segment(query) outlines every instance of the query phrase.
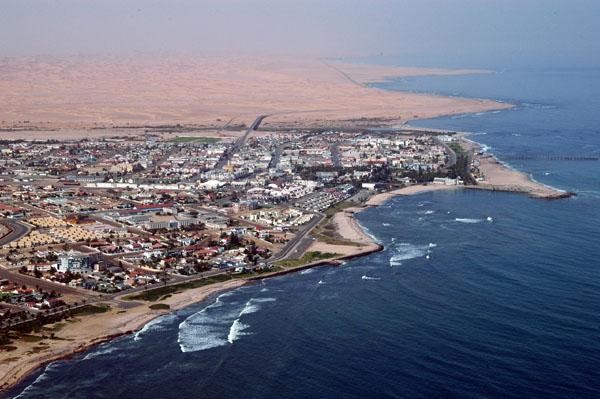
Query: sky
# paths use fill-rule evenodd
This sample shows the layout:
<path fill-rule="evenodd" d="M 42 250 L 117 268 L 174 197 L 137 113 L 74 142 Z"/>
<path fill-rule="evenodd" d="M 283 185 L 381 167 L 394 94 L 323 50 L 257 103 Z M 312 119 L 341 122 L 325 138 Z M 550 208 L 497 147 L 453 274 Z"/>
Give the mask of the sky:
<path fill-rule="evenodd" d="M 491 63 L 548 63 L 554 65 L 600 66 L 600 0 L 420 0 L 161 0 L 0 0 L 0 56 L 87 54 L 160 53 L 290 55 L 314 55 L 324 57 L 360 57 L 378 55 L 401 58 L 412 64 L 451 64 L 455 66 L 476 66 Z"/>

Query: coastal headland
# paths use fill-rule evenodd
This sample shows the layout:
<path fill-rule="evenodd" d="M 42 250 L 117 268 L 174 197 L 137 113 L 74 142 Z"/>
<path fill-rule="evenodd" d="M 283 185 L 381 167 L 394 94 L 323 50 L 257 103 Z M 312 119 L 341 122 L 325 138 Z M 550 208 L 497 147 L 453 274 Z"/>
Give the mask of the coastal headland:
<path fill-rule="evenodd" d="M 255 137 L 267 136 L 273 131 L 299 129 L 359 129 L 397 126 L 413 119 L 505 109 L 512 105 L 490 100 L 459 98 L 386 91 L 368 87 L 370 83 L 401 76 L 448 75 L 489 72 L 478 70 L 452 70 L 355 65 L 317 60 L 289 60 L 265 61 L 247 60 L 185 59 L 173 57 L 164 59 L 74 58 L 34 59 L 30 58 L 4 59 L 0 65 L 0 131 L 6 140 L 87 139 L 91 137 L 131 137 L 155 133 L 164 140 L 181 131 L 191 138 L 215 137 L 235 141 L 258 115 L 267 115 L 260 130 L 252 133 Z M 77 315 L 63 322 L 47 325 L 41 333 L 28 336 L 9 349 L 0 353 L 0 390 L 6 390 L 42 366 L 58 359 L 71 356 L 112 338 L 137 331 L 152 319 L 200 301 L 220 291 L 235 289 L 253 279 L 235 278 L 162 296 L 158 301 L 130 300 L 119 296 L 103 301 L 95 301 L 93 306 L 104 308 L 99 313 Z M 481 152 L 479 145 L 463 136 L 459 142 L 471 155 L 485 178 L 476 185 L 417 184 L 400 187 L 372 195 L 364 202 L 342 206 L 304 234 L 315 239 L 301 251 L 311 255 L 306 262 L 285 260 L 279 262 L 279 269 L 255 278 L 266 278 L 324 264 L 340 264 L 345 260 L 382 250 L 382 246 L 361 227 L 354 215 L 367 207 L 378 206 L 395 196 L 412 195 L 432 191 L 479 189 L 519 192 L 538 198 L 563 198 L 571 194 L 535 182 L 527 175 L 509 168 L 490 155 Z"/>

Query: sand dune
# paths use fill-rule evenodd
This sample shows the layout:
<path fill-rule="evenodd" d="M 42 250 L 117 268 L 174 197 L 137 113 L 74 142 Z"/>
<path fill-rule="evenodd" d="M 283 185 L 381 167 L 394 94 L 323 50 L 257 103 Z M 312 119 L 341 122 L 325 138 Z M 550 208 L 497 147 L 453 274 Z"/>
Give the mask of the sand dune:
<path fill-rule="evenodd" d="M 50 128 L 114 126 L 132 124 L 169 124 L 176 123 L 220 127 L 232 119 L 237 123 L 249 123 L 259 114 L 274 115 L 265 123 L 323 125 L 340 121 L 376 118 L 397 122 L 414 118 L 504 108 L 508 105 L 488 100 L 466 99 L 385 91 L 367 87 L 364 83 L 383 80 L 392 76 L 436 75 L 478 73 L 483 71 L 426 69 L 326 63 L 318 60 L 292 59 L 267 60 L 238 58 L 220 59 L 189 57 L 141 57 L 6 58 L 0 61 L 0 127 L 31 126 Z"/>

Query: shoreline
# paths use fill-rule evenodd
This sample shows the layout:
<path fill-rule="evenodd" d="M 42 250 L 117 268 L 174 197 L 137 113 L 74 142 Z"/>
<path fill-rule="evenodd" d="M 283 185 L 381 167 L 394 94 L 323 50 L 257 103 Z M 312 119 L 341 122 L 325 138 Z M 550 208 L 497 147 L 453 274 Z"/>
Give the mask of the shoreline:
<path fill-rule="evenodd" d="M 550 200 L 568 198 L 576 195 L 575 193 L 559 189 L 542 183 L 537 181 L 530 175 L 526 173 L 515 169 L 501 160 L 492 153 L 486 153 L 484 145 L 468 138 L 463 134 L 459 134 L 459 142 L 467 151 L 471 153 L 474 161 L 478 163 L 480 171 L 485 175 L 485 180 L 477 183 L 479 184 L 464 187 L 468 189 L 476 189 L 493 191 L 512 192 L 526 194 L 533 198 Z"/>
<path fill-rule="evenodd" d="M 358 246 L 328 244 L 323 242 L 315 241 L 307 251 L 318 250 L 342 254 L 334 258 L 327 259 L 246 279 L 236 279 L 180 292 L 162 301 L 170 306 L 170 310 L 156 311 L 148 308 L 149 303 L 140 302 L 123 321 L 118 318 L 107 320 L 106 333 L 93 337 L 73 338 L 69 345 L 57 348 L 48 353 L 28 358 L 26 354 L 8 369 L 0 379 L 0 393 L 12 388 L 43 367 L 55 361 L 67 359 L 101 344 L 122 336 L 134 333 L 156 318 L 176 311 L 194 304 L 199 303 L 220 292 L 231 290 L 252 282 L 265 279 L 298 272 L 307 269 L 320 266 L 337 266 L 348 260 L 381 251 L 385 248 L 359 224 L 355 214 L 372 207 L 379 207 L 394 197 L 416 195 L 428 192 L 447 191 L 454 191 L 466 189 L 478 189 L 492 191 L 503 191 L 528 194 L 530 197 L 544 199 L 566 198 L 574 194 L 551 187 L 535 181 L 525 173 L 513 169 L 503 164 L 493 154 L 486 154 L 485 159 L 490 160 L 487 165 L 504 178 L 514 183 L 507 185 L 492 181 L 476 186 L 467 186 L 428 184 L 412 185 L 373 195 L 364 204 L 344 209 L 336 213 L 331 220 L 336 226 L 336 232 L 344 239 L 359 244 Z M 470 150 L 483 148 L 481 144 L 461 136 L 461 143 L 469 143 Z M 111 304 L 116 306 L 107 314 L 100 314 L 99 318 L 115 315 L 114 311 L 118 308 L 119 296 Z"/>
<path fill-rule="evenodd" d="M 4 372 L 0 379 L 0 392 L 5 392 L 11 389 L 42 368 L 53 362 L 70 358 L 101 344 L 122 336 L 132 334 L 138 331 L 151 321 L 166 314 L 172 313 L 194 304 L 199 303 L 219 293 L 240 287 L 247 284 L 249 280 L 234 279 L 176 293 L 177 294 L 160 302 L 169 304 L 170 309 L 161 311 L 153 310 L 148 307 L 149 303 L 142 303 L 130 309 L 130 313 L 119 314 L 118 301 L 106 301 L 114 307 L 108 312 L 95 315 L 75 316 L 75 320 L 82 317 L 87 319 L 76 326 L 87 331 L 88 336 L 81 338 L 61 337 L 58 341 L 48 340 L 58 344 L 48 353 L 39 353 L 34 355 L 22 354 L 19 359 L 6 365 L 0 364 L 0 370 Z M 6 352 L 14 357 L 15 352 Z M 75 335 L 79 335 L 79 331 L 75 328 Z M 89 331 L 102 331 L 95 334 Z"/>

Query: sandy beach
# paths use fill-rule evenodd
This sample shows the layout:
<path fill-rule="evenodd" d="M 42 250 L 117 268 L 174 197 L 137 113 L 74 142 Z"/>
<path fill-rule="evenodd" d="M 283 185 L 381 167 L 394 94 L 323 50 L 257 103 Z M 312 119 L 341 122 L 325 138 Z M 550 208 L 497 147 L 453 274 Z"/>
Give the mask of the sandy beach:
<path fill-rule="evenodd" d="M 478 143 L 467 138 L 463 135 L 460 140 L 462 147 L 473 153 L 474 160 L 479 163 L 479 168 L 486 180 L 480 182 L 475 186 L 467 186 L 471 189 L 481 189 L 495 191 L 502 191 L 523 193 L 535 198 L 546 199 L 557 199 L 571 196 L 574 194 L 545 185 L 534 180 L 527 174 L 511 168 L 500 162 L 493 154 L 483 153 L 482 155 L 476 154 L 482 150 L 482 146 Z"/>
<path fill-rule="evenodd" d="M 377 194 L 371 197 L 365 204 L 365 206 L 378 206 L 396 196 L 403 195 L 414 195 L 426 192 L 438 191 L 457 190 L 463 188 L 463 186 L 449 185 L 433 184 L 421 184 L 409 186 L 386 192 Z"/>
<path fill-rule="evenodd" d="M 177 310 L 201 301 L 212 295 L 222 291 L 234 289 L 246 283 L 246 280 L 234 279 L 177 293 L 159 302 L 171 305 L 169 310 L 150 310 L 148 305 L 157 302 L 137 302 L 137 307 L 119 307 L 119 300 L 105 302 L 111 306 L 111 310 L 105 313 L 83 316 L 78 316 L 72 321 L 64 321 L 53 325 L 63 325 L 54 332 L 55 338 L 51 339 L 19 341 L 14 351 L 4 351 L 0 353 L 0 392 L 17 383 L 43 365 L 62 358 L 84 351 L 93 346 L 121 335 L 131 333 L 138 330 L 151 320 L 163 314 Z"/>
<path fill-rule="evenodd" d="M 427 184 L 421 184 L 406 187 L 374 195 L 362 206 L 353 207 L 347 208 L 335 214 L 332 218 L 331 222 L 335 227 L 336 233 L 344 240 L 350 241 L 356 245 L 351 245 L 331 244 L 317 240 L 309 247 L 309 251 L 317 251 L 335 253 L 343 255 L 335 259 L 343 259 L 373 252 L 382 248 L 380 244 L 375 241 L 374 238 L 367 234 L 357 221 L 355 214 L 362 211 L 368 207 L 379 206 L 395 196 L 406 195 L 414 195 L 426 192 L 456 190 L 462 188 L 458 186 L 451 186 Z"/>

